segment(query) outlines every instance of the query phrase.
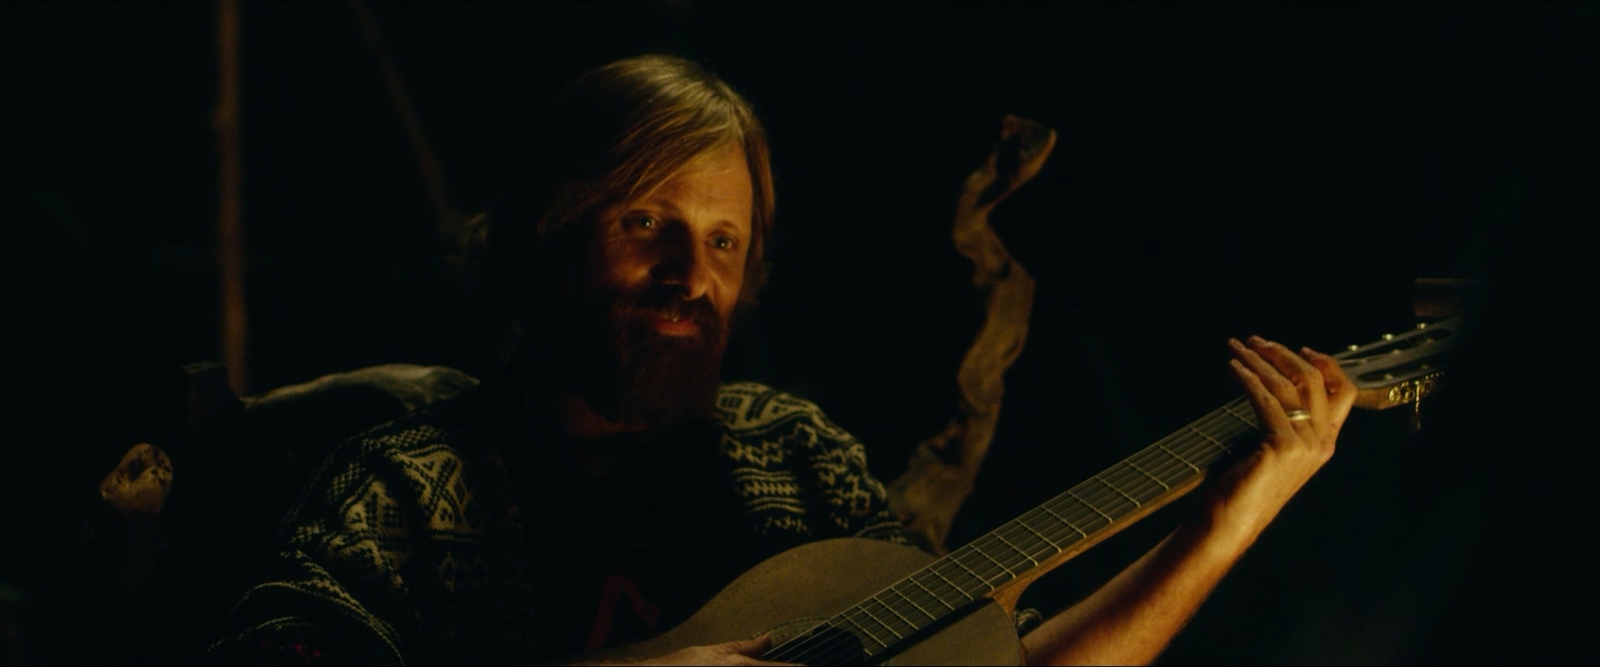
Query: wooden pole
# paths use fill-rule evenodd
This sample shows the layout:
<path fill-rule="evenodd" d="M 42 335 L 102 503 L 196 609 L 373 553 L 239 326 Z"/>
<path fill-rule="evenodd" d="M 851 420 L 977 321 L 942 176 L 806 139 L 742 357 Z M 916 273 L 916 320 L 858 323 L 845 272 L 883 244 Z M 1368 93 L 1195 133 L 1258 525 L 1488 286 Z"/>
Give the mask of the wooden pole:
<path fill-rule="evenodd" d="M 388 51 L 369 4 L 364 0 L 349 0 L 347 4 L 352 11 L 363 40 L 380 71 L 390 101 L 402 124 L 417 160 L 417 164 L 429 202 L 434 210 L 439 232 L 453 236 L 459 221 L 454 214 L 441 166 L 424 132 L 420 118 L 403 79 Z"/>
<path fill-rule="evenodd" d="M 248 387 L 248 370 L 246 364 L 247 316 L 244 293 L 244 261 L 242 219 L 242 163 L 240 147 L 240 0 L 219 0 L 218 40 L 219 54 L 219 97 L 213 120 L 214 129 L 217 133 L 219 157 L 219 202 L 217 252 L 222 319 L 221 331 L 223 360 L 228 370 L 230 387 L 239 395 L 245 395 Z"/>

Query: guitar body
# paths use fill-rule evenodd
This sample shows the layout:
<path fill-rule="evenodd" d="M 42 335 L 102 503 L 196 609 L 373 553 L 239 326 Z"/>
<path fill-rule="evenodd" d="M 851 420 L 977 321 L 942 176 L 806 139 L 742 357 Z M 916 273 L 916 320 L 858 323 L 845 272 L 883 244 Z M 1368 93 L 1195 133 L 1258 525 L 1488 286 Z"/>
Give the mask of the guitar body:
<path fill-rule="evenodd" d="M 628 660 L 658 657 L 687 647 L 721 643 L 771 632 L 775 646 L 873 595 L 934 561 L 934 557 L 914 548 L 873 539 L 843 538 L 815 542 L 791 549 L 766 560 L 734 580 L 691 617 L 668 632 L 644 642 L 583 656 L 587 660 Z M 1021 664 L 1024 656 L 1012 617 L 994 601 L 985 599 L 963 616 L 916 639 L 882 664 L 958 665 L 963 664 Z"/>

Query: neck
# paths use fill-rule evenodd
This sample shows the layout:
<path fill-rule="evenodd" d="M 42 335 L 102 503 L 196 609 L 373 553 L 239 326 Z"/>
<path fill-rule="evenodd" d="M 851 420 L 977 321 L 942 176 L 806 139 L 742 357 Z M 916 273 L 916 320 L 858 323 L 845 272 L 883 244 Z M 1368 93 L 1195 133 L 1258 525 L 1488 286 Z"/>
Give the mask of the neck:
<path fill-rule="evenodd" d="M 544 375 L 524 366 L 519 366 L 517 374 L 532 417 L 545 426 L 569 439 L 592 440 L 617 434 L 642 432 L 648 428 L 643 425 L 611 421 L 596 411 L 576 392 Z"/>

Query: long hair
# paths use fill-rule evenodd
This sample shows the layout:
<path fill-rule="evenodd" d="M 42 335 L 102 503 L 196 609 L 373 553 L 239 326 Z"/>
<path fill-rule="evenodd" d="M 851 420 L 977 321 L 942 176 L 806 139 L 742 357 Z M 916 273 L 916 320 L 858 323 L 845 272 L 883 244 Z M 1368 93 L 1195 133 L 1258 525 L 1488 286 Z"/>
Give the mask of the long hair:
<path fill-rule="evenodd" d="M 775 205 L 769 152 L 765 132 L 748 101 L 710 71 L 691 61 L 674 56 L 646 55 L 616 61 L 580 75 L 557 93 L 536 127 L 532 165 L 501 201 L 467 225 L 464 252 L 477 308 L 507 358 L 521 345 L 524 316 L 550 295 L 559 278 L 584 253 L 594 214 L 603 208 L 635 198 L 660 185 L 687 164 L 731 144 L 743 149 L 753 184 L 752 233 L 739 307 L 752 307 L 768 272 L 764 252 L 772 230 Z"/>

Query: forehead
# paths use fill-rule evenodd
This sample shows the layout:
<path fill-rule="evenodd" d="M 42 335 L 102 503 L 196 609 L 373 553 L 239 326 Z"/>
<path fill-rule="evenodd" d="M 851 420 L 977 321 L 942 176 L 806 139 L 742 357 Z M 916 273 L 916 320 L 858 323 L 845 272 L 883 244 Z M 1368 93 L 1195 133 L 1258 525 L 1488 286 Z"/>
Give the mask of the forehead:
<path fill-rule="evenodd" d="M 663 208 L 688 218 L 690 222 L 729 223 L 746 230 L 751 226 L 754 200 L 754 186 L 742 146 L 729 144 L 703 154 L 688 162 L 659 185 L 629 204 Z"/>

